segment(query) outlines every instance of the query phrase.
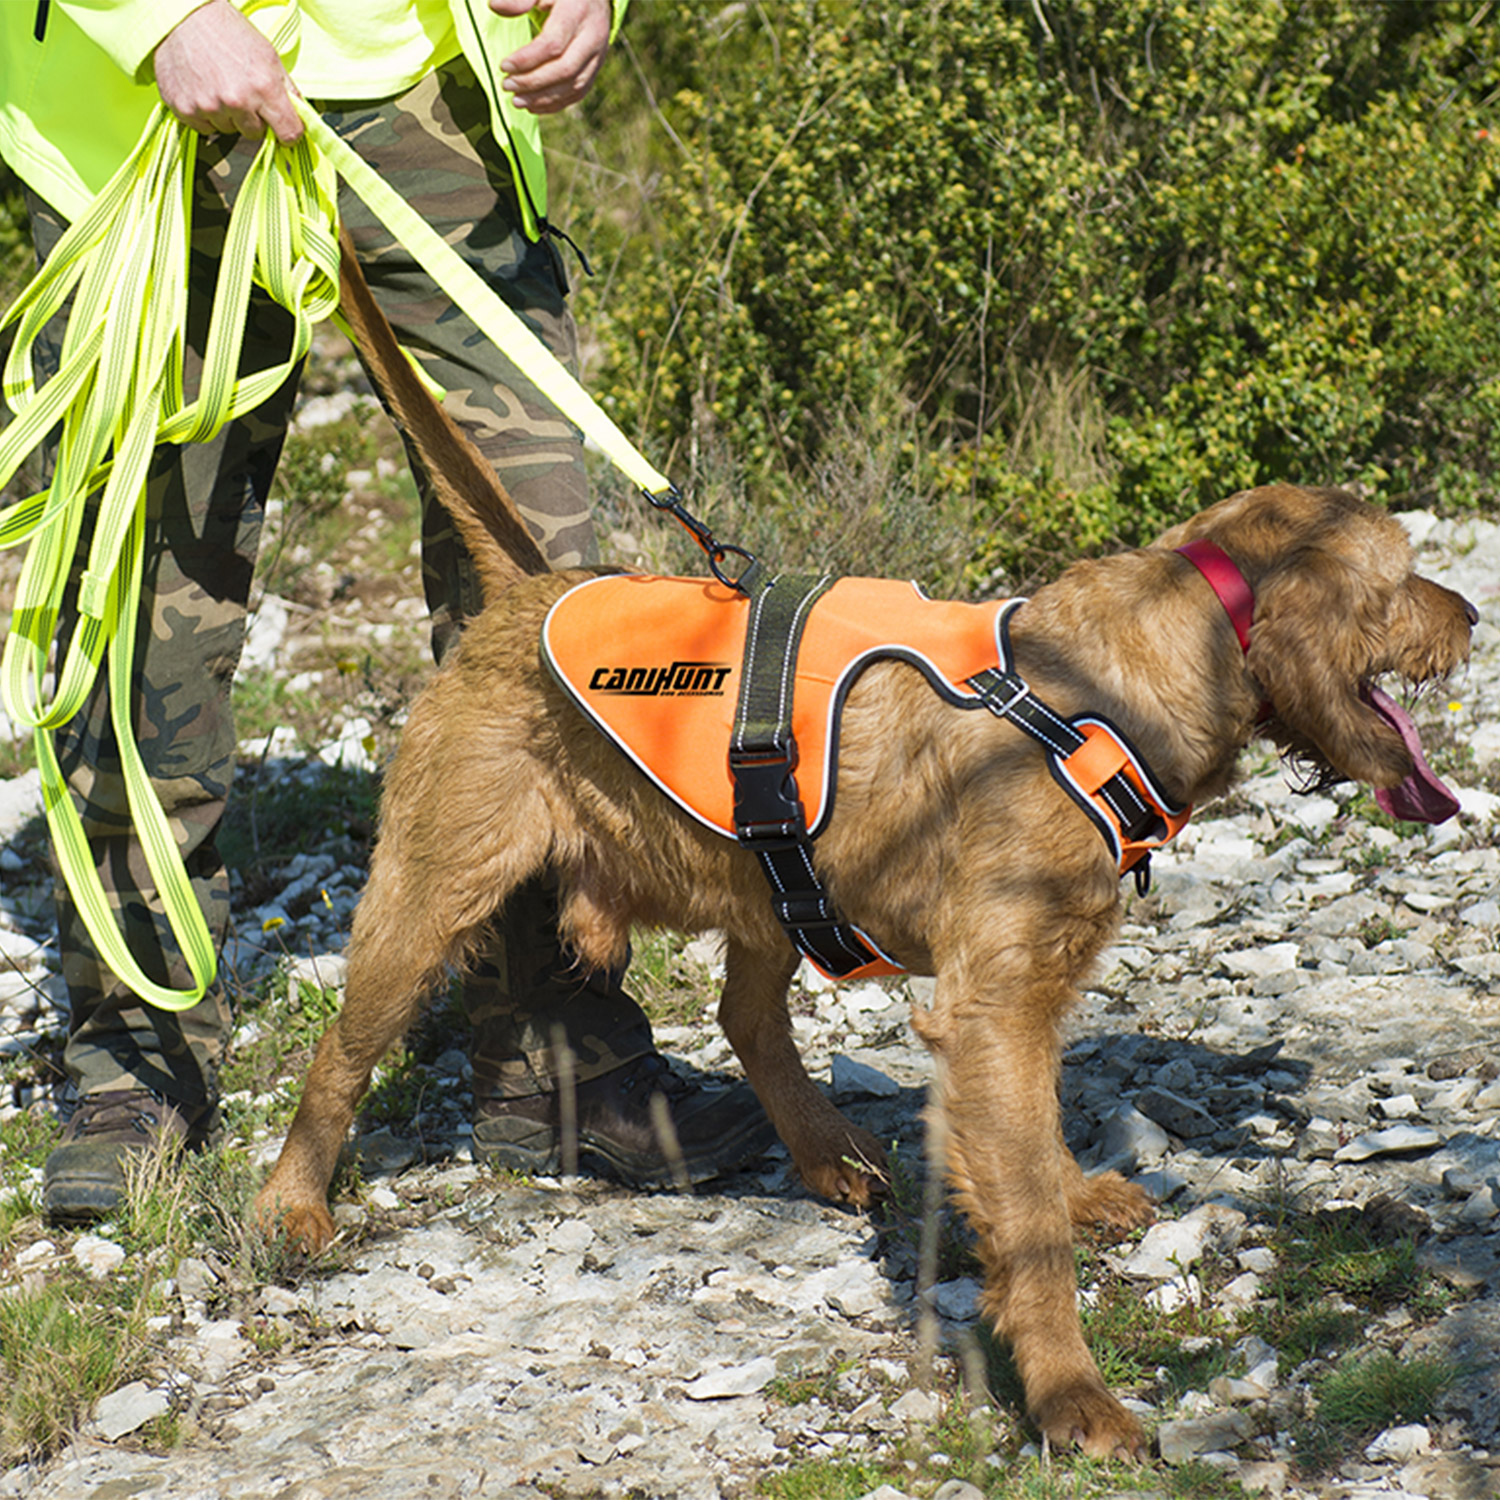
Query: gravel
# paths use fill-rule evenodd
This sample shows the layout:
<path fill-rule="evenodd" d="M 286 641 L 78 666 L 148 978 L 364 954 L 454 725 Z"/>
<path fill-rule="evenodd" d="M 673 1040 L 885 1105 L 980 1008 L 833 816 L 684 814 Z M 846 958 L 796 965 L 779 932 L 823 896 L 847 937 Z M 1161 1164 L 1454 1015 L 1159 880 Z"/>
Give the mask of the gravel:
<path fill-rule="evenodd" d="M 185 1261 L 158 1331 L 152 1375 L 106 1397 L 74 1444 L 45 1464 L 0 1474 L 0 1496 L 491 1496 L 735 1496 L 777 1463 L 878 1453 L 939 1413 L 924 1383 L 915 1251 L 901 1236 L 806 1196 L 779 1148 L 752 1170 L 689 1194 L 629 1192 L 600 1181 L 494 1178 L 469 1159 L 465 1062 L 457 1046 L 437 1059 L 419 1143 L 387 1130 L 365 1142 L 368 1192 L 338 1213 L 367 1232 L 343 1270 L 264 1290 L 238 1317 L 213 1316 L 216 1269 Z M 1483 611 L 1469 672 L 1418 711 L 1429 742 L 1468 746 L 1456 783 L 1464 813 L 1437 829 L 1375 828 L 1348 811 L 1355 789 L 1295 797 L 1274 762 L 1248 757 L 1244 783 L 1155 858 L 1153 891 L 1129 899 L 1124 927 L 1071 1026 L 1063 1085 L 1067 1138 L 1087 1168 L 1118 1167 L 1160 1198 L 1164 1221 L 1110 1260 L 1161 1311 L 1212 1296 L 1226 1312 L 1254 1306 L 1277 1260 L 1266 1242 L 1276 1203 L 1406 1214 L 1425 1266 L 1471 1295 L 1436 1320 L 1394 1308 L 1370 1335 L 1404 1359 L 1441 1354 L 1461 1370 L 1434 1419 L 1377 1434 L 1329 1479 L 1301 1478 L 1287 1415 L 1306 1401 L 1306 1372 L 1279 1373 L 1277 1351 L 1249 1338 L 1207 1389 L 1145 1412 L 1165 1463 L 1208 1462 L 1251 1489 L 1277 1494 L 1469 1496 L 1500 1493 L 1500 857 L 1495 838 L 1500 778 L 1500 526 L 1409 516 L 1426 573 L 1463 590 Z M 928 1062 L 905 1020 L 929 981 L 832 989 L 803 974 L 795 1027 L 812 1072 L 917 1172 Z M 45 892 L 21 846 L 40 808 L 33 773 L 0 784 L 0 1054 L 15 1055 L 55 1041 L 64 1023 Z M 238 912 L 230 965 L 247 984 L 301 953 L 291 973 L 335 984 L 361 872 L 329 852 L 291 861 L 272 896 Z M 933 1288 L 941 1374 L 962 1362 L 977 1314 L 977 1283 L 959 1274 Z M 684 1071 L 718 1078 L 736 1067 L 716 1031 L 663 1025 L 658 1041 Z M 319 756 L 265 762 L 275 775 L 312 775 L 340 753 L 358 759 L 367 735 L 346 724 Z M 131 1436 L 167 1408 L 193 1417 L 192 1440 L 163 1456 Z M 123 1255 L 104 1229 L 70 1251 L 92 1277 L 118 1276 Z M 61 1252 L 42 1240 L 0 1270 L 0 1284 L 33 1276 Z M 1197 1271 L 1207 1256 L 1233 1261 L 1236 1275 L 1212 1294 Z M 785 1382 L 832 1371 L 813 1399 L 789 1402 Z M 271 1334 L 297 1326 L 322 1336 L 281 1355 Z M 685 958 L 711 971 L 714 945 L 697 942 Z"/>

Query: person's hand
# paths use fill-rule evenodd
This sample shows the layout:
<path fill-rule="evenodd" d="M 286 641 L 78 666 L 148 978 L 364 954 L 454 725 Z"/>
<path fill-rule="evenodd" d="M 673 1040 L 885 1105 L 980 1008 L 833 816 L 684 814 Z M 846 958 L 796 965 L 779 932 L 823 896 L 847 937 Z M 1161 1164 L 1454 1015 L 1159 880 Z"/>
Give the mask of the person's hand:
<path fill-rule="evenodd" d="M 230 133 L 259 137 L 269 128 L 283 144 L 300 139 L 304 129 L 289 96 L 295 89 L 273 45 L 227 0 L 209 0 L 188 15 L 158 44 L 153 55 L 156 85 L 163 101 L 179 120 L 203 134 Z"/>
<path fill-rule="evenodd" d="M 608 47 L 612 20 L 611 0 L 489 0 L 489 7 L 497 13 L 514 17 L 541 10 L 545 17 L 539 34 L 529 43 L 501 61 L 502 86 L 518 107 L 540 115 L 563 111 L 584 97 L 596 77 Z"/>

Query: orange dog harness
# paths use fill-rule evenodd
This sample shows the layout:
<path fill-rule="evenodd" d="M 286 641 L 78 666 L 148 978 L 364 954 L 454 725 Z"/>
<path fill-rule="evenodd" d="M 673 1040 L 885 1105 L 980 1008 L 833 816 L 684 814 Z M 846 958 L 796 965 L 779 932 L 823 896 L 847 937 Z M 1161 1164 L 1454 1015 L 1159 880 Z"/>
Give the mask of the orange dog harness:
<path fill-rule="evenodd" d="M 945 701 L 1010 718 L 1046 747 L 1050 771 L 1100 829 L 1121 867 L 1142 877 L 1150 851 L 1178 833 L 1191 811 L 1170 804 L 1124 736 L 1101 718 L 1062 719 L 1039 701 L 1013 671 L 1006 624 L 1020 599 L 975 605 L 928 599 L 914 584 L 874 579 L 775 576 L 748 597 L 718 581 L 612 574 L 577 585 L 554 604 L 543 630 L 543 656 L 557 680 L 588 717 L 672 800 L 701 823 L 755 851 L 770 882 L 777 916 L 795 944 L 830 978 L 900 972 L 869 936 L 837 917 L 813 870 L 810 845 L 832 817 L 836 778 L 838 722 L 847 691 L 872 660 L 896 658 L 916 667 Z"/>

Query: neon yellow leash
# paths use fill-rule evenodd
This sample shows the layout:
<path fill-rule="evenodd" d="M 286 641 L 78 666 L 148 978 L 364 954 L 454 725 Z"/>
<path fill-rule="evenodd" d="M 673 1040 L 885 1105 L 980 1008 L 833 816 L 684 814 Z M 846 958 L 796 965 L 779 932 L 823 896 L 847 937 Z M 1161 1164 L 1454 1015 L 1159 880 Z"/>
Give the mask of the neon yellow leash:
<path fill-rule="evenodd" d="M 169 824 L 150 783 L 131 725 L 132 681 L 146 516 L 146 474 L 156 445 L 200 441 L 269 397 L 310 347 L 313 325 L 337 306 L 336 180 L 308 151 L 278 152 L 268 140 L 247 175 L 228 229 L 198 396 L 186 402 L 183 383 L 191 183 L 197 136 L 161 107 L 121 172 L 63 237 L 42 270 L 0 322 L 19 326 L 3 376 L 4 395 L 16 418 L 0 437 L 0 485 L 55 424 L 61 423 L 52 485 L 0 513 L 0 547 L 32 541 L 20 574 L 0 682 L 8 714 L 33 728 L 46 813 L 61 870 L 102 958 L 131 989 L 159 1009 L 184 1010 L 199 1002 L 216 973 L 216 953 Z M 193 977 L 190 988 L 176 990 L 147 977 L 128 948 L 98 877 L 87 835 L 57 759 L 53 732 L 83 708 L 102 667 L 108 675 L 112 720 L 129 810 L 165 913 Z M 237 367 L 252 279 L 293 313 L 295 332 L 287 361 L 240 379 Z M 45 679 L 66 585 L 90 511 L 94 529 L 78 590 L 76 625 L 49 696 Z M 35 338 L 73 294 L 57 376 L 37 390 L 31 356 Z"/>
<path fill-rule="evenodd" d="M 215 948 L 133 734 L 131 692 L 146 515 L 146 475 L 156 445 L 201 441 L 272 395 L 307 352 L 315 322 L 334 313 L 338 303 L 337 176 L 341 174 L 465 312 L 621 471 L 652 498 L 676 493 L 521 321 L 403 200 L 299 98 L 307 136 L 289 148 L 268 134 L 236 199 L 224 247 L 198 396 L 186 402 L 183 381 L 191 194 L 197 135 L 160 107 L 122 170 L 61 239 L 52 255 L 0 322 L 18 328 L 3 374 L 3 392 L 15 419 L 0 435 L 0 486 L 8 482 L 26 456 L 61 423 L 51 486 L 0 512 L 0 546 L 32 543 L 22 567 L 0 677 L 7 713 L 33 728 L 47 819 L 63 876 L 104 962 L 136 993 L 156 1007 L 177 1012 L 197 1005 L 216 975 Z M 83 707 L 103 667 L 127 800 L 162 907 L 192 975 L 191 987 L 176 990 L 150 979 L 128 949 L 97 873 L 88 838 L 56 756 L 53 734 Z M 237 369 L 252 281 L 292 313 L 295 332 L 286 361 L 241 378 Z M 96 518 L 78 593 L 76 625 L 50 695 L 45 680 L 66 586 L 90 511 Z M 34 340 L 73 295 L 58 373 L 38 390 L 32 360 Z"/>

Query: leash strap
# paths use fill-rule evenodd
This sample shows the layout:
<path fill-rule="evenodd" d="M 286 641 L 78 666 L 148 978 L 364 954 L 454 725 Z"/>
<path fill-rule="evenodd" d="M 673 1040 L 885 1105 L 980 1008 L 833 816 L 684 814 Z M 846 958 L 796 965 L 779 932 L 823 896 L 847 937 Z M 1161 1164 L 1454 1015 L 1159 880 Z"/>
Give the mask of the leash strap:
<path fill-rule="evenodd" d="M 419 262 L 446 295 L 468 315 L 486 338 L 509 355 L 521 371 L 563 415 L 633 483 L 653 507 L 671 514 L 700 546 L 717 581 L 750 595 L 758 568 L 755 557 L 743 548 L 720 542 L 705 524 L 687 511 L 677 488 L 646 460 L 611 419 L 529 328 L 449 246 L 303 99 L 293 99 L 309 137 L 321 155 Z"/>
<path fill-rule="evenodd" d="M 770 886 L 774 914 L 793 945 L 828 977 L 837 979 L 898 971 L 857 929 L 838 915 L 813 866 L 813 847 L 795 774 L 798 758 L 792 723 L 795 670 L 803 633 L 811 609 L 835 581 L 831 575 L 778 574 L 754 587 L 747 630 L 741 684 L 728 758 L 734 789 L 734 820 L 738 842 L 755 855 Z"/>
<path fill-rule="evenodd" d="M 224 246 L 198 396 L 185 403 L 183 381 L 192 177 L 198 135 L 159 106 L 120 172 L 62 237 L 52 255 L 0 322 L 17 328 L 0 387 L 15 418 L 0 436 L 0 485 L 55 427 L 60 427 L 52 484 L 0 513 L 0 547 L 28 542 L 0 673 L 0 692 L 10 717 L 33 728 L 46 812 L 61 871 L 104 962 L 140 997 L 160 1009 L 182 1011 L 198 1003 L 217 973 L 216 949 L 139 751 L 129 713 L 145 525 L 145 477 L 156 446 L 201 441 L 268 398 L 306 355 L 315 322 L 334 313 L 338 305 L 337 171 L 486 335 L 511 353 L 528 378 L 658 506 L 686 518 L 675 488 L 638 453 L 573 378 L 468 266 L 299 98 L 293 98 L 308 134 L 293 147 L 281 147 L 269 132 L 237 196 Z M 130 952 L 100 881 L 86 832 L 57 760 L 52 734 L 82 708 L 101 669 L 106 671 L 128 805 L 163 909 L 193 978 L 187 989 L 175 990 L 148 977 Z M 293 344 L 285 362 L 241 377 L 237 363 L 253 281 L 293 315 Z M 68 581 L 89 512 L 94 511 L 93 536 L 79 585 L 76 627 L 49 695 L 46 672 Z M 37 390 L 32 355 L 34 340 L 73 295 L 58 373 Z M 690 525 L 718 577 L 726 557 L 737 552 Z M 272 41 L 284 53 L 295 38 L 294 10 Z"/>
<path fill-rule="evenodd" d="M 470 317 L 487 339 L 506 351 L 519 368 L 574 426 L 650 499 L 677 494 L 670 482 L 641 455 L 614 423 L 528 327 L 398 194 L 301 98 L 293 98 L 310 140 L 320 154 L 418 261 L 443 292 Z"/>
<path fill-rule="evenodd" d="M 305 150 L 278 151 L 268 138 L 247 174 L 227 232 L 199 392 L 187 403 L 183 385 L 191 194 L 197 135 L 159 106 L 131 157 L 92 205 L 63 235 L 52 255 L 0 322 L 18 329 L 3 375 L 4 395 L 16 418 L 0 437 L 0 484 L 55 426 L 60 430 L 50 488 L 0 512 L 0 546 L 32 542 L 22 566 L 0 684 L 8 713 L 33 728 L 46 813 L 61 871 L 101 957 L 132 990 L 157 1008 L 181 1011 L 198 1003 L 216 973 L 216 950 L 134 736 L 132 679 L 146 522 L 146 478 L 157 445 L 199 441 L 260 403 L 282 384 L 310 347 L 313 324 L 338 305 L 334 180 Z M 162 907 L 193 980 L 176 990 L 146 975 L 128 948 L 98 875 L 89 840 L 58 761 L 53 734 L 83 707 L 101 670 L 105 671 L 127 805 Z M 252 279 L 293 313 L 293 344 L 284 363 L 240 377 L 237 364 Z M 76 624 L 49 694 L 46 675 L 64 594 L 88 517 L 93 536 L 79 578 Z M 33 359 L 35 338 L 73 295 L 57 375 L 37 390 Z"/>

